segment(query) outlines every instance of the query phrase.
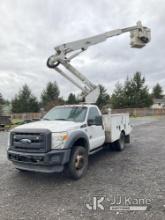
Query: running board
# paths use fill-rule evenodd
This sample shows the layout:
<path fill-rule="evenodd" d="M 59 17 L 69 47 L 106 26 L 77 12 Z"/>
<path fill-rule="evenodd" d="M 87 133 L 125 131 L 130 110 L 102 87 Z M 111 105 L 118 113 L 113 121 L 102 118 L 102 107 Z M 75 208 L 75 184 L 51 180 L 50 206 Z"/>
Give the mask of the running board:
<path fill-rule="evenodd" d="M 94 149 L 89 152 L 89 155 L 91 155 L 103 149 L 105 147 L 102 146 L 100 147 L 98 147 Z"/>

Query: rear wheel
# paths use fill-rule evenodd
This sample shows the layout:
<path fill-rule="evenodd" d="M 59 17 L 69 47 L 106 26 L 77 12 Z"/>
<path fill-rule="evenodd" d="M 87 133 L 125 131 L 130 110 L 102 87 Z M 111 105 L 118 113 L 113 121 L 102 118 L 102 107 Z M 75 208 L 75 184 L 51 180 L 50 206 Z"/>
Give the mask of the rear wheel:
<path fill-rule="evenodd" d="M 125 136 L 123 132 L 121 132 L 120 137 L 120 139 L 115 142 L 115 149 L 118 151 L 120 151 L 124 150 L 125 146 Z"/>
<path fill-rule="evenodd" d="M 88 153 L 87 149 L 81 146 L 77 146 L 73 149 L 69 163 L 67 165 L 66 170 L 67 176 L 69 176 L 71 178 L 76 180 L 79 179 L 83 176 L 84 176 L 87 170 L 88 164 Z"/>

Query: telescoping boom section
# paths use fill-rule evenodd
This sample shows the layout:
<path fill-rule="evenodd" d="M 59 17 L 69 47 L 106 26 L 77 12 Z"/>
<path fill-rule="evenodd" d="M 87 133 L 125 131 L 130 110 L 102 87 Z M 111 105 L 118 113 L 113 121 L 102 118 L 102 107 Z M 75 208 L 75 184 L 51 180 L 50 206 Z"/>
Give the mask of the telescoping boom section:
<path fill-rule="evenodd" d="M 139 20 L 135 26 L 127 27 L 126 28 L 118 29 L 106 32 L 102 34 L 96 35 L 92 37 L 86 38 L 79 40 L 67 43 L 65 43 L 56 47 L 55 48 L 55 54 L 49 57 L 47 61 L 47 66 L 55 70 L 81 90 L 82 90 L 82 93 L 85 98 L 85 102 L 88 103 L 95 103 L 100 94 L 100 90 L 98 86 L 94 84 L 89 80 L 81 73 L 71 64 L 71 60 L 78 56 L 80 54 L 88 49 L 89 47 L 100 43 L 111 37 L 114 37 L 125 33 L 130 32 L 130 40 L 131 40 L 130 44 L 132 48 L 143 48 L 146 44 L 150 42 L 151 38 L 151 33 L 150 29 L 144 26 L 142 26 L 142 24 Z M 72 74 L 72 78 L 68 73 L 68 71 Z M 65 72 L 64 69 L 68 70 Z M 61 68 L 62 65 L 64 68 Z"/>

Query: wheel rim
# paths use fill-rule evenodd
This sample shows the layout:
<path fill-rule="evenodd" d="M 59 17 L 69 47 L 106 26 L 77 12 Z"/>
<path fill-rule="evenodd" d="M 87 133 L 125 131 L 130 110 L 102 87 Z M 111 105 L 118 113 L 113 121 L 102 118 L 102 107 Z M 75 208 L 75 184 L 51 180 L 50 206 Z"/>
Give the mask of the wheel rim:
<path fill-rule="evenodd" d="M 85 162 L 85 158 L 84 155 L 79 152 L 76 156 L 75 161 L 75 166 L 76 170 L 81 170 L 84 166 Z"/>

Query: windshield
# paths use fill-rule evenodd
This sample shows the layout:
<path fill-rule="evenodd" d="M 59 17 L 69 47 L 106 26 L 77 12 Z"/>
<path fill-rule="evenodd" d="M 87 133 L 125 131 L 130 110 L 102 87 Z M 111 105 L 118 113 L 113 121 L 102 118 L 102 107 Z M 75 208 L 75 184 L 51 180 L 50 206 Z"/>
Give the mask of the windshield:
<path fill-rule="evenodd" d="M 85 120 L 87 109 L 86 107 L 75 106 L 73 107 L 66 106 L 64 107 L 56 107 L 49 111 L 43 118 L 43 120 L 62 120 L 66 121 L 83 122 Z"/>

